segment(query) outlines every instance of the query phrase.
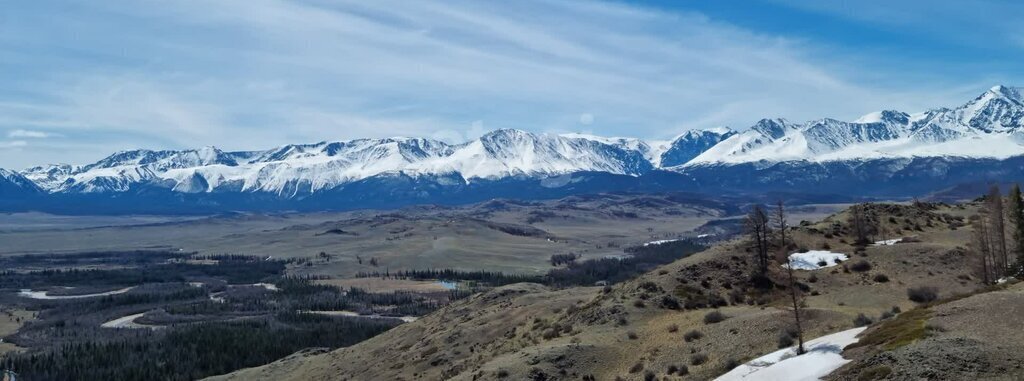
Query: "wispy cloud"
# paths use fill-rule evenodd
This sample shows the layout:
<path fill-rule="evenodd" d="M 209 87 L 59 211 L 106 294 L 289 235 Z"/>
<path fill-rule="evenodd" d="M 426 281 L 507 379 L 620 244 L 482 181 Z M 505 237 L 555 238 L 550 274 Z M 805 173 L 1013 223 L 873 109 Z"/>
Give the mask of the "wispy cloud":
<path fill-rule="evenodd" d="M 29 144 L 25 141 L 21 140 L 13 140 L 9 141 L 0 141 L 0 149 L 18 148 L 27 146 Z"/>
<path fill-rule="evenodd" d="M 10 138 L 35 138 L 40 139 L 58 136 L 60 136 L 57 134 L 40 131 L 29 130 L 19 129 L 9 131 L 8 136 Z"/>
<path fill-rule="evenodd" d="M 212 144 L 229 149 L 255 149 L 296 142 L 401 135 L 457 140 L 477 136 L 483 128 L 519 128 L 536 131 L 567 131 L 584 129 L 600 134 L 665 138 L 689 128 L 725 125 L 742 128 L 763 117 L 782 116 L 797 120 L 826 116 L 848 118 L 887 106 L 915 111 L 925 106 L 944 105 L 962 94 L 935 90 L 949 83 L 924 81 L 913 92 L 902 89 L 906 83 L 889 80 L 899 72 L 850 61 L 808 41 L 748 30 L 686 10 L 658 10 L 612 2 L 553 1 L 481 2 L 461 1 L 303 1 L 131 2 L 114 0 L 61 6 L 31 2 L 11 8 L 11 17 L 0 26 L 0 50 L 14 53 L 0 58 L 0 129 L 61 133 L 69 138 L 32 142 L 38 152 L 0 155 L 0 167 L 29 165 L 41 162 L 94 160 L 116 148 L 177 148 Z M 54 148 L 74 140 L 75 150 Z"/>

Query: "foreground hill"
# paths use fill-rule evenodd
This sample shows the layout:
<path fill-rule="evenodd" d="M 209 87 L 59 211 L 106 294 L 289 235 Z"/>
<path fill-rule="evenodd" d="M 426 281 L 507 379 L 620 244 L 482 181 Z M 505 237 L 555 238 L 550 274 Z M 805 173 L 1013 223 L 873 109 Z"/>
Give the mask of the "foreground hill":
<path fill-rule="evenodd" d="M 768 280 L 752 276 L 753 256 L 745 239 L 724 244 L 664 266 L 629 281 L 610 287 L 587 287 L 556 290 L 533 284 L 512 285 L 477 295 L 357 345 L 326 353 L 307 352 L 261 367 L 244 370 L 217 379 L 354 380 L 377 379 L 410 380 L 491 380 L 664 379 L 701 380 L 714 378 L 743 363 L 791 343 L 792 321 L 783 269 L 773 260 Z M 791 229 L 795 250 L 822 249 L 850 255 L 849 261 L 816 270 L 802 270 L 795 272 L 804 291 L 804 335 L 810 339 L 877 321 L 867 333 L 922 314 L 916 303 L 908 299 L 908 288 L 934 287 L 940 299 L 982 291 L 983 285 L 973 274 L 972 260 L 964 249 L 970 233 L 964 223 L 977 206 L 916 205 L 870 205 L 865 213 L 878 227 L 877 240 L 907 237 L 898 243 L 855 248 L 849 211 Z M 890 356 L 866 349 L 885 340 L 866 340 L 859 359 L 843 370 L 842 379 L 856 379 L 874 365 L 885 364 L 896 374 L 925 374 L 901 369 L 941 345 L 948 337 L 912 336 L 905 352 Z M 931 316 L 951 333 L 966 327 L 971 315 L 962 315 L 962 311 L 983 315 L 988 307 L 984 297 L 1009 302 L 999 310 L 1019 308 L 1016 290 L 1003 294 L 979 295 L 932 308 Z M 950 334 L 956 340 L 967 340 L 982 350 L 942 352 L 947 356 L 963 356 L 964 364 L 979 355 L 999 366 L 1020 361 L 1018 353 L 999 350 L 1011 339 L 982 340 L 1002 330 L 1009 320 L 968 336 Z M 968 374 L 951 369 L 946 375 Z"/>
<path fill-rule="evenodd" d="M 0 204 L 0 210 L 41 210 L 64 213 L 207 213 L 220 210 L 310 210 L 388 207 L 425 203 L 459 204 L 499 197 L 538 199 L 612 191 L 686 191 L 710 193 L 810 189 L 819 194 L 909 198 L 968 183 L 1024 180 L 1024 96 L 1019 88 L 996 86 L 961 106 L 910 114 L 898 111 L 878 111 L 850 123 L 827 118 L 799 124 L 782 119 L 764 119 L 742 132 L 721 128 L 689 131 L 670 141 L 646 141 L 634 138 L 612 138 L 575 134 L 540 134 L 511 129 L 495 130 L 471 141 L 455 144 L 421 138 L 360 139 L 289 145 L 258 151 L 226 151 L 213 147 L 184 150 L 135 150 L 118 152 L 94 163 L 77 166 L 62 164 L 33 167 L 20 172 L 19 177 L 45 191 L 49 197 L 27 199 L 11 205 Z M 0 186 L 0 197 L 15 193 L 12 187 Z"/>

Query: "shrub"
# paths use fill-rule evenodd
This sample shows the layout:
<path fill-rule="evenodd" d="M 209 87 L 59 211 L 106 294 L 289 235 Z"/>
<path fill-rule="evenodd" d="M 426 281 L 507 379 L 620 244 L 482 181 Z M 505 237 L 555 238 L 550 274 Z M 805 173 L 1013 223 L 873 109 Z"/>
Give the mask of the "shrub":
<path fill-rule="evenodd" d="M 677 373 L 678 375 L 683 376 L 688 375 L 689 373 L 689 371 L 688 366 L 684 365 L 680 365 L 678 370 Z"/>
<path fill-rule="evenodd" d="M 550 340 L 559 337 L 559 332 L 557 329 L 551 328 L 547 328 L 542 334 L 542 338 L 546 340 Z"/>
<path fill-rule="evenodd" d="M 627 332 L 627 337 L 631 340 L 635 340 L 639 337 L 638 336 L 635 332 L 631 331 L 629 332 Z"/>
<path fill-rule="evenodd" d="M 696 330 L 691 330 L 684 334 L 684 341 L 689 342 L 690 342 L 701 339 L 704 335 L 700 332 Z"/>
<path fill-rule="evenodd" d="M 662 297 L 660 305 L 663 308 L 674 310 L 677 310 L 681 308 L 681 304 L 679 303 L 678 299 L 670 295 L 666 295 Z"/>
<path fill-rule="evenodd" d="M 707 362 L 709 357 L 705 354 L 701 353 L 697 353 L 692 355 L 690 361 L 691 365 L 698 366 Z"/>
<path fill-rule="evenodd" d="M 668 328 L 668 331 L 671 333 L 677 332 L 679 327 L 675 324 L 671 324 Z"/>
<path fill-rule="evenodd" d="M 714 324 L 726 320 L 727 316 L 719 311 L 712 311 L 705 315 L 703 320 L 705 324 Z"/>
<path fill-rule="evenodd" d="M 882 274 L 876 274 L 873 278 L 874 281 L 878 283 L 885 283 L 889 281 L 889 279 L 886 275 Z"/>
<path fill-rule="evenodd" d="M 639 362 L 635 364 L 629 369 L 629 373 L 638 373 L 644 369 L 644 366 L 642 362 Z"/>
<path fill-rule="evenodd" d="M 734 358 L 729 358 L 724 364 L 724 370 L 728 372 L 737 367 L 741 365 L 740 361 Z"/>
<path fill-rule="evenodd" d="M 860 327 L 869 325 L 873 323 L 873 320 L 862 313 L 860 313 L 853 321 L 853 322 L 856 327 Z"/>
<path fill-rule="evenodd" d="M 671 375 L 676 373 L 679 369 L 676 365 L 670 365 L 667 369 L 667 374 Z"/>
<path fill-rule="evenodd" d="M 646 371 L 644 375 L 644 381 L 654 381 L 656 380 L 656 376 L 653 372 L 649 371 Z"/>
<path fill-rule="evenodd" d="M 504 378 L 509 376 L 509 372 L 508 371 L 504 369 L 501 369 L 496 372 L 496 377 L 499 378 Z"/>
<path fill-rule="evenodd" d="M 872 267 L 871 264 L 864 260 L 862 260 L 855 263 L 850 266 L 850 270 L 854 271 L 855 272 L 865 272 L 870 271 Z"/>
<path fill-rule="evenodd" d="M 784 332 L 780 332 L 778 339 L 778 349 L 787 348 L 793 346 L 795 342 L 793 338 L 788 334 Z"/>
<path fill-rule="evenodd" d="M 645 303 L 642 300 L 638 299 L 633 302 L 633 305 L 638 308 L 643 308 L 645 307 Z"/>
<path fill-rule="evenodd" d="M 935 288 L 931 287 L 921 286 L 923 287 L 908 288 L 907 292 L 909 300 L 919 303 L 926 303 L 934 301 L 938 299 L 938 292 Z"/>

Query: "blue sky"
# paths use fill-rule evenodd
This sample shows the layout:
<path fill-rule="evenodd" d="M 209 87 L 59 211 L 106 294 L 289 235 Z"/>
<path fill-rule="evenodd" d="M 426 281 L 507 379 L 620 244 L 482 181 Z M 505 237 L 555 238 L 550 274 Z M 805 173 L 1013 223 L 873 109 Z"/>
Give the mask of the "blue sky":
<path fill-rule="evenodd" d="M 366 137 L 421 136 L 459 142 L 496 128 L 516 128 L 538 132 L 574 132 L 667 139 L 689 129 L 725 126 L 742 129 L 765 117 L 783 117 L 796 121 L 827 117 L 849 120 L 878 109 L 914 111 L 963 103 L 995 84 L 1024 85 L 1024 33 L 1019 32 L 1024 5 L 1013 1 L 805 1 L 783 0 L 721 1 L 538 1 L 492 2 L 238 0 L 234 1 L 83 1 L 16 1 L 0 14 L 0 167 L 17 169 L 44 163 L 89 163 L 123 148 L 177 149 L 213 145 L 230 150 L 263 149 L 285 144 Z"/>

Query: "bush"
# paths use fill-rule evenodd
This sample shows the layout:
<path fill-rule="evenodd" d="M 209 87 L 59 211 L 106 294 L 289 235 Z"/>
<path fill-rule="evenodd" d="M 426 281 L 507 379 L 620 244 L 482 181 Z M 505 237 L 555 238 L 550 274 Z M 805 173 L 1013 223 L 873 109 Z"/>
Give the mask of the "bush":
<path fill-rule="evenodd" d="M 681 304 L 677 301 L 679 300 L 672 296 L 666 295 L 662 297 L 660 304 L 662 308 L 673 310 L 677 310 L 681 308 Z"/>
<path fill-rule="evenodd" d="M 882 274 L 876 274 L 873 278 L 874 281 L 878 283 L 885 283 L 889 281 L 889 279 L 886 275 Z"/>
<path fill-rule="evenodd" d="M 642 362 L 639 362 L 635 364 L 629 369 L 629 373 L 638 373 L 644 369 L 644 366 Z"/>
<path fill-rule="evenodd" d="M 724 369 L 726 372 L 730 371 L 739 366 L 743 364 L 738 360 L 734 358 L 728 358 L 724 365 Z"/>
<path fill-rule="evenodd" d="M 870 271 L 872 267 L 871 264 L 866 261 L 862 260 L 855 263 L 850 266 L 850 269 L 855 272 L 865 272 Z"/>
<path fill-rule="evenodd" d="M 499 378 L 505 378 L 509 376 L 509 372 L 507 370 L 501 369 L 496 372 L 496 377 Z"/>
<path fill-rule="evenodd" d="M 654 381 L 656 380 L 656 376 L 653 372 L 649 371 L 646 371 L 644 375 L 644 381 Z"/>
<path fill-rule="evenodd" d="M 684 334 L 684 341 L 686 342 L 690 342 L 701 339 L 704 335 L 700 332 L 696 330 L 691 330 Z"/>
<path fill-rule="evenodd" d="M 862 313 L 860 313 L 853 321 L 853 322 L 856 327 L 860 327 L 869 325 L 873 323 L 873 320 Z"/>
<path fill-rule="evenodd" d="M 909 300 L 919 303 L 927 303 L 932 302 L 938 299 L 938 292 L 936 288 L 923 286 L 922 287 L 908 288 L 907 292 Z"/>
<path fill-rule="evenodd" d="M 696 353 L 698 354 L 693 354 L 691 357 L 691 362 L 690 360 L 691 365 L 698 366 L 707 362 L 709 357 L 705 354 L 701 353 Z"/>
<path fill-rule="evenodd" d="M 788 333 L 784 332 L 780 332 L 778 339 L 778 344 L 777 348 L 781 349 L 783 348 L 787 348 L 794 345 L 795 341 Z"/>
<path fill-rule="evenodd" d="M 545 340 L 550 340 L 559 337 L 559 331 L 553 328 L 547 328 L 542 334 L 542 338 Z"/>
<path fill-rule="evenodd" d="M 639 337 L 638 336 L 635 332 L 631 331 L 629 332 L 627 332 L 627 337 L 631 340 L 635 340 Z"/>
<path fill-rule="evenodd" d="M 713 324 L 718 323 L 727 319 L 727 316 L 719 311 L 712 311 L 705 315 L 703 320 L 705 324 Z"/>
<path fill-rule="evenodd" d="M 675 324 L 673 324 L 668 327 L 668 331 L 671 333 L 677 332 L 679 327 Z"/>
<path fill-rule="evenodd" d="M 665 372 L 669 375 L 675 374 L 680 369 L 675 365 L 671 365 L 667 368 L 667 372 Z"/>

